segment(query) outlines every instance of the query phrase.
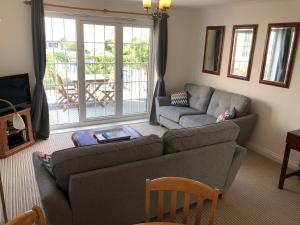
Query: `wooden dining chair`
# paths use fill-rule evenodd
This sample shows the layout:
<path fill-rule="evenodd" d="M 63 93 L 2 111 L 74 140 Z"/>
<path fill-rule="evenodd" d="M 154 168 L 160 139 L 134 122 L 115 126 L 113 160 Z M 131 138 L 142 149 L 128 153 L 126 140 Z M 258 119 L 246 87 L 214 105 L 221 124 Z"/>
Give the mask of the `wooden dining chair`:
<path fill-rule="evenodd" d="M 146 217 L 146 221 L 149 222 L 151 213 L 150 208 L 151 204 L 150 199 L 151 192 L 158 191 L 158 221 L 163 221 L 164 207 L 164 191 L 171 191 L 170 214 L 170 222 L 174 222 L 175 218 L 178 192 L 184 192 L 183 224 L 188 224 L 190 204 L 190 198 L 192 194 L 198 198 L 197 207 L 196 205 L 195 225 L 200 225 L 201 221 L 201 217 L 203 206 L 204 200 L 210 200 L 211 204 L 208 224 L 213 225 L 214 223 L 217 204 L 218 198 L 218 189 L 211 188 L 209 186 L 197 181 L 185 178 L 175 177 L 165 177 L 152 180 L 146 179 L 146 206 L 145 211 Z"/>
<path fill-rule="evenodd" d="M 103 107 L 105 107 L 109 102 L 113 102 L 114 101 L 115 93 L 115 86 L 114 82 L 109 82 L 105 84 L 105 88 L 100 91 L 103 93 L 103 94 L 99 100 L 98 98 L 98 100 Z"/>
<path fill-rule="evenodd" d="M 8 225 L 31 225 L 37 222 L 36 225 L 46 225 L 45 219 L 43 214 L 41 208 L 37 206 L 33 206 L 32 210 L 29 211 L 13 219 L 7 223 L 5 224 Z"/>
<path fill-rule="evenodd" d="M 60 95 L 61 96 L 57 99 L 56 103 L 60 104 L 64 106 L 64 111 L 66 111 L 69 106 L 72 105 L 78 105 L 79 93 L 78 89 L 74 87 L 71 88 L 65 87 L 65 85 L 62 78 L 58 73 L 54 72 L 50 72 L 50 76 L 51 76 L 54 82 L 58 92 Z"/>

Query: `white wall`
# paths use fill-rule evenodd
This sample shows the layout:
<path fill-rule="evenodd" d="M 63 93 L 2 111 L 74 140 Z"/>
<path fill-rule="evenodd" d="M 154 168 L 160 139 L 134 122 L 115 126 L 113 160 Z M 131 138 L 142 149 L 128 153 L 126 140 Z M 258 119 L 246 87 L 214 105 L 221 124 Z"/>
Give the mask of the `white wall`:
<path fill-rule="evenodd" d="M 299 15 L 300 4 L 300 0 L 286 0 L 282 1 L 255 1 L 203 8 L 199 11 L 195 17 L 195 32 L 192 36 L 195 50 L 193 57 L 193 78 L 195 83 L 212 86 L 216 88 L 242 94 L 248 96 L 253 100 L 252 111 L 259 115 L 259 120 L 249 144 L 249 148 L 263 153 L 278 160 L 283 156 L 285 142 L 286 132 L 291 130 L 300 129 L 300 46 L 299 44 L 291 84 L 289 89 L 282 88 L 261 84 L 259 84 L 259 78 L 263 55 L 268 23 L 281 22 L 300 22 L 300 13 Z M 230 46 L 233 25 L 238 25 L 241 24 L 259 24 L 257 39 L 251 76 L 250 81 L 246 81 L 229 78 L 227 76 L 227 72 L 229 60 Z M 211 25 L 226 25 L 226 31 L 221 72 L 221 76 L 216 76 L 202 73 L 203 51 L 204 50 L 206 26 Z M 294 165 L 298 166 L 300 160 L 299 153 L 293 153 L 291 157 Z"/>
<path fill-rule="evenodd" d="M 0 76 L 24 73 L 30 73 L 30 79 L 32 85 L 34 81 L 34 75 L 32 49 L 31 26 L 31 22 L 30 8 L 22 3 L 22 0 L 1 0 L 0 13 Z"/>
<path fill-rule="evenodd" d="M 35 81 L 34 74 L 32 54 L 31 25 L 31 11 L 29 6 L 23 4 L 23 0 L 1 0 L 0 15 L 1 22 L 0 23 L 0 76 L 22 73 L 29 73 L 32 90 L 33 91 Z M 167 89 L 171 89 L 178 88 L 182 82 L 185 82 L 190 63 L 189 56 L 192 45 L 189 41 L 189 38 L 186 34 L 191 32 L 192 27 L 189 26 L 192 20 L 192 16 L 190 15 L 188 10 L 182 9 L 173 9 L 170 11 L 169 28 L 169 46 L 168 65 L 166 77 Z M 116 4 L 111 1 L 91 0 L 50 0 L 46 3 L 52 3 L 75 6 L 81 7 L 100 8 L 104 8 L 127 11 L 144 12 L 141 2 L 130 3 L 128 4 L 121 0 Z M 113 14 L 119 17 L 119 14 Z"/>

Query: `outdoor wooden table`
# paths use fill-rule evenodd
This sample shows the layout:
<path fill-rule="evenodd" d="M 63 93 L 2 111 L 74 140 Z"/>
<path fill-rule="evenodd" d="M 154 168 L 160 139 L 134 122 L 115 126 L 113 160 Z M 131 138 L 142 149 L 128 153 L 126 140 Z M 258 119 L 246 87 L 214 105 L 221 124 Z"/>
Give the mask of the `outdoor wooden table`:
<path fill-rule="evenodd" d="M 99 102 L 101 102 L 102 99 L 97 99 L 97 93 L 103 85 L 108 83 L 109 79 L 103 76 L 99 78 L 98 78 L 93 75 L 86 75 L 85 80 L 85 85 L 86 93 L 88 96 L 86 100 L 87 101 L 91 100 L 95 100 Z M 78 80 L 72 80 L 72 82 L 78 89 Z M 94 86 L 94 87 L 91 86 L 95 85 Z"/>

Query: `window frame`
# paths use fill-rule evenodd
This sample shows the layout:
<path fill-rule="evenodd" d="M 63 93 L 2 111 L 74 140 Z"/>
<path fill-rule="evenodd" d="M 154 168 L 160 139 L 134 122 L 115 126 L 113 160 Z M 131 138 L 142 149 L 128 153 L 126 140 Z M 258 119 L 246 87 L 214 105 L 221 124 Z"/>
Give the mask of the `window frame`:
<path fill-rule="evenodd" d="M 77 51 L 78 79 L 81 79 L 83 73 L 82 68 L 80 70 L 80 64 L 83 60 L 80 57 L 80 50 L 82 47 L 83 43 L 81 43 L 82 39 L 82 24 L 86 22 L 89 23 L 104 23 L 108 25 L 112 25 L 116 27 L 120 33 L 122 27 L 128 26 L 133 27 L 144 27 L 150 29 L 149 52 L 149 64 L 148 68 L 149 72 L 148 79 L 148 91 L 147 112 L 143 113 L 133 114 L 123 114 L 122 109 L 118 108 L 116 115 L 112 116 L 104 117 L 97 117 L 89 119 L 84 113 L 84 103 L 79 102 L 81 113 L 79 113 L 79 122 L 62 124 L 55 124 L 50 126 L 52 130 L 70 128 L 100 124 L 125 121 L 135 120 L 139 120 L 149 118 L 151 109 L 151 104 L 153 100 L 153 94 L 155 85 L 156 77 L 154 66 L 154 57 L 153 44 L 154 40 L 153 31 L 153 24 L 152 20 L 148 19 L 140 18 L 118 17 L 102 15 L 93 15 L 95 14 L 88 15 L 81 13 L 70 12 L 64 11 L 59 11 L 45 10 L 45 17 L 54 17 L 66 19 L 74 19 L 76 22 L 76 31 L 77 37 L 76 39 Z M 120 72 L 122 67 L 122 63 L 119 63 L 116 68 L 116 72 Z M 120 42 L 119 44 L 115 43 L 117 45 L 119 45 L 116 51 L 123 51 L 122 45 Z M 122 95 L 119 94 L 118 98 L 121 99 Z M 120 52 L 119 55 L 123 55 Z M 121 106 L 115 106 L 118 107 L 123 107 Z M 119 35 L 119 40 L 121 37 Z M 121 90 L 119 93 L 123 91 Z"/>
<path fill-rule="evenodd" d="M 259 83 L 269 85 L 285 88 L 289 88 L 293 71 L 298 48 L 299 37 L 300 33 L 300 22 L 290 22 L 288 23 L 272 23 L 268 24 L 267 36 L 266 39 L 264 52 Z M 265 80 L 264 77 L 265 73 L 265 69 L 267 62 L 267 57 L 269 50 L 269 45 L 272 29 L 273 28 L 291 28 L 289 27 L 295 28 L 294 41 L 291 47 L 291 52 L 289 62 L 287 65 L 284 82 L 280 82 Z"/>
<path fill-rule="evenodd" d="M 229 60 L 228 70 L 227 77 L 232 78 L 248 81 L 250 81 L 250 79 L 252 68 L 253 61 L 255 49 L 256 41 L 257 36 L 258 24 L 249 24 L 245 25 L 234 25 L 233 27 L 232 34 L 230 51 Z M 236 31 L 240 29 L 252 29 L 253 31 L 253 36 L 251 44 L 248 64 L 246 76 L 242 76 L 235 74 L 234 75 L 231 71 L 231 69 L 233 62 L 233 58 L 234 48 L 237 47 L 233 45 L 235 44 Z"/>

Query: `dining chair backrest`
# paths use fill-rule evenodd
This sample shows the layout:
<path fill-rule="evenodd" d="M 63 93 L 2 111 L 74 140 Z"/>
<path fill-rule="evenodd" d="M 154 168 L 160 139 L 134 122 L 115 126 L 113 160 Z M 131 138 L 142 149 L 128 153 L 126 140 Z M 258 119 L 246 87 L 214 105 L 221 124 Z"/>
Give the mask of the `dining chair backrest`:
<path fill-rule="evenodd" d="M 158 191 L 158 215 L 157 217 L 158 221 L 163 221 L 164 207 L 164 191 L 171 191 L 170 214 L 170 222 L 174 222 L 177 207 L 177 196 L 179 192 L 185 193 L 184 194 L 183 223 L 184 224 L 188 224 L 190 204 L 190 199 L 191 195 L 197 196 L 198 200 L 196 208 L 195 221 L 194 225 L 199 225 L 201 222 L 201 218 L 204 200 L 210 200 L 211 204 L 208 224 L 213 225 L 214 223 L 217 204 L 218 196 L 218 190 L 210 187 L 207 185 L 197 181 L 185 178 L 175 177 L 165 177 L 152 180 L 146 179 L 146 206 L 145 211 L 146 217 L 146 221 L 149 222 L 151 214 L 150 210 L 151 202 L 150 203 L 151 196 L 151 192 Z"/>
<path fill-rule="evenodd" d="M 29 211 L 13 219 L 7 223 L 5 224 L 8 225 L 31 225 L 37 222 L 36 225 L 46 225 L 45 219 L 43 214 L 41 208 L 37 206 L 33 206 L 32 210 Z"/>
<path fill-rule="evenodd" d="M 58 91 L 65 97 L 67 97 L 67 91 L 65 89 L 63 80 L 61 76 L 55 72 L 50 72 L 50 76 L 51 76 L 55 84 L 55 86 L 59 87 L 58 88 Z"/>

